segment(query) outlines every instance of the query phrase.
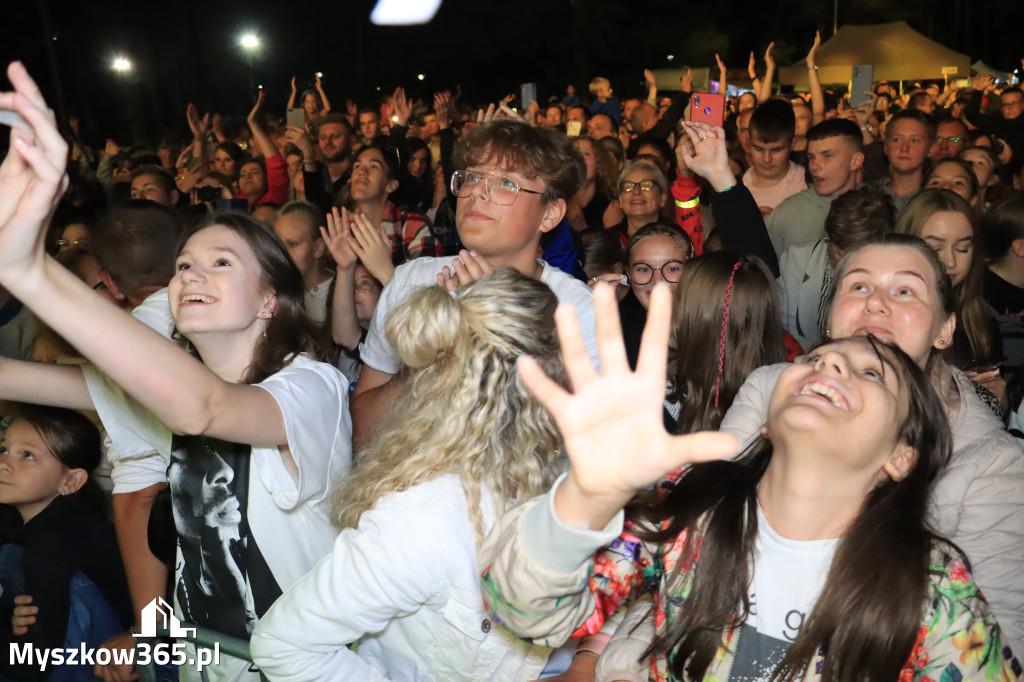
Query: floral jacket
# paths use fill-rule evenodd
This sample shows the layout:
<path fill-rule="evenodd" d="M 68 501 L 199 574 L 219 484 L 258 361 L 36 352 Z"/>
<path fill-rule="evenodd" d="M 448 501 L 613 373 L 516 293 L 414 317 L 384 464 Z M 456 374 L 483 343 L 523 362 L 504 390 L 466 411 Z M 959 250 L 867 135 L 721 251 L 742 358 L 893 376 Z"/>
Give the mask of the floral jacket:
<path fill-rule="evenodd" d="M 664 603 L 679 604 L 688 597 L 695 561 L 681 566 L 673 576 L 685 542 L 685 533 L 669 543 L 658 545 L 641 541 L 624 526 L 621 514 L 602 532 L 573 529 L 555 519 L 551 493 L 507 512 L 498 522 L 481 551 L 483 593 L 488 610 L 513 633 L 539 644 L 558 647 L 567 639 L 597 632 L 613 613 L 646 594 L 654 596 L 656 629 L 660 632 L 671 619 L 674 609 L 666 613 Z M 917 640 L 898 681 L 957 682 L 964 680 L 1019 680 L 1022 667 L 1002 639 L 1000 628 L 963 560 L 946 545 L 936 543 L 931 554 L 928 591 Z M 739 630 L 727 634 L 704 680 L 719 682 L 728 681 Z M 664 655 L 650 660 L 649 680 L 659 682 L 670 680 Z M 805 680 L 820 680 L 820 658 L 806 671 Z"/>

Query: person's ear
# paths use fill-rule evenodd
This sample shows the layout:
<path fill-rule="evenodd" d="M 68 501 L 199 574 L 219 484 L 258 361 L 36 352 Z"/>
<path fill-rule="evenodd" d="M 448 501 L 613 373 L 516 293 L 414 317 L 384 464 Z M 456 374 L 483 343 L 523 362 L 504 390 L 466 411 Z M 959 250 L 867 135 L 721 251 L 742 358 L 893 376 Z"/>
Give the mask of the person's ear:
<path fill-rule="evenodd" d="M 386 193 L 389 195 L 397 190 L 399 186 L 399 182 L 396 178 L 388 182 L 385 188 Z"/>
<path fill-rule="evenodd" d="M 117 286 L 114 282 L 109 272 L 105 269 L 100 268 L 99 276 L 105 287 L 117 301 L 123 301 L 127 299 L 127 297 Z"/>
<path fill-rule="evenodd" d="M 313 244 L 313 252 L 314 256 L 318 261 L 324 257 L 326 250 L 326 243 L 322 237 L 317 237 Z"/>
<path fill-rule="evenodd" d="M 89 476 L 88 472 L 81 468 L 73 468 L 68 470 L 58 490 L 62 495 L 75 493 L 83 487 L 88 480 Z"/>
<path fill-rule="evenodd" d="M 550 202 L 545 206 L 545 210 L 540 227 L 540 232 L 545 233 L 550 231 L 556 227 L 565 216 L 567 204 L 564 199 L 560 198 Z"/>
<path fill-rule="evenodd" d="M 906 444 L 900 443 L 896 447 L 883 466 L 883 470 L 888 477 L 895 481 L 901 481 L 911 472 L 917 461 L 918 455 L 916 449 Z"/>
<path fill-rule="evenodd" d="M 944 349 L 951 346 L 956 325 L 956 314 L 950 314 L 946 319 L 940 329 L 938 336 L 933 344 L 935 348 Z"/>
<path fill-rule="evenodd" d="M 274 317 L 276 313 L 277 303 L 276 294 L 272 292 L 268 294 L 260 313 L 260 317 L 269 319 Z"/>
<path fill-rule="evenodd" d="M 853 171 L 860 169 L 863 165 L 865 157 L 863 151 L 858 151 L 852 155 L 849 168 Z"/>
<path fill-rule="evenodd" d="M 180 198 L 180 194 L 177 189 L 173 189 L 170 193 L 171 205 L 173 206 L 177 206 L 179 202 Z"/>
<path fill-rule="evenodd" d="M 1011 249 L 1017 257 L 1021 257 L 1024 258 L 1024 239 L 1015 239 L 1011 245 Z"/>

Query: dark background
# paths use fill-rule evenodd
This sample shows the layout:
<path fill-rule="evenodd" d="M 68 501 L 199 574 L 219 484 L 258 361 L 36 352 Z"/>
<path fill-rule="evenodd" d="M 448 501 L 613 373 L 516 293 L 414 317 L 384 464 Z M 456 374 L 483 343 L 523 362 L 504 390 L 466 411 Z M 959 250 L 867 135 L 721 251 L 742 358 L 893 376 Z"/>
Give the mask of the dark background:
<path fill-rule="evenodd" d="M 432 23 L 414 27 L 378 27 L 367 20 L 374 0 L 292 3 L 276 1 L 178 0 L 160 3 L 141 0 L 3 0 L 0 11 L 0 58 L 23 60 L 56 110 L 79 115 L 85 140 L 99 145 L 106 136 L 144 135 L 154 140 L 165 132 L 184 130 L 184 104 L 194 100 L 202 111 L 216 110 L 233 117 L 244 117 L 253 102 L 255 85 L 265 86 L 268 108 L 283 117 L 291 75 L 297 75 L 299 92 L 312 85 L 314 71 L 324 72 L 324 86 L 335 110 L 343 110 L 346 96 L 368 107 L 399 84 L 413 96 L 427 96 L 435 90 L 459 88 L 469 102 L 487 101 L 518 90 L 520 82 L 539 81 L 541 99 L 564 92 L 565 83 L 584 85 L 594 74 L 608 76 L 619 95 L 641 93 L 643 67 L 657 68 L 687 64 L 711 67 L 717 50 L 730 68 L 744 70 L 750 49 L 761 57 L 768 42 L 775 39 L 778 65 L 788 65 L 804 57 L 817 28 L 825 41 L 832 34 L 833 0 L 732 0 L 704 2 L 685 0 L 517 0 L 445 0 Z M 930 38 L 1006 71 L 1021 67 L 1024 3 L 1017 0 L 838 0 L 839 24 L 905 20 Z M 263 43 L 258 55 L 250 58 L 237 42 L 246 29 L 258 33 Z M 131 59 L 135 68 L 128 75 L 113 72 L 111 62 L 120 53 Z"/>

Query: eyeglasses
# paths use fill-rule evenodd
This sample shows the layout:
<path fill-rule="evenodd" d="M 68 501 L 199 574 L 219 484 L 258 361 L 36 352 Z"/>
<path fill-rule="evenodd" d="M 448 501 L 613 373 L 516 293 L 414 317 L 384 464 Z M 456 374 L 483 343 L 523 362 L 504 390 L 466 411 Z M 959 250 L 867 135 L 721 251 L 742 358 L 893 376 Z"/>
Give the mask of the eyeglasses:
<path fill-rule="evenodd" d="M 636 182 L 626 181 L 621 182 L 619 188 L 621 193 L 630 193 L 638 189 L 644 192 L 650 192 L 657 186 L 654 180 L 645 180 Z M 658 189 L 662 189 L 659 186 Z"/>
<path fill-rule="evenodd" d="M 1010 108 L 1020 107 L 1024 106 L 1024 100 L 1019 101 L 1015 101 L 1003 103 L 1001 104 L 1001 108 L 1005 109 Z"/>
<path fill-rule="evenodd" d="M 469 197 L 472 193 L 474 188 L 482 183 L 488 200 L 497 205 L 512 205 L 520 191 L 537 195 L 543 195 L 543 191 L 536 191 L 521 187 L 515 179 L 507 176 L 468 170 L 458 170 L 453 173 L 450 186 L 452 193 L 461 198 Z"/>
<path fill-rule="evenodd" d="M 90 248 L 91 243 L 88 239 L 82 239 L 71 241 L 63 239 L 58 239 L 55 244 L 61 248 L 67 247 Z"/>
<path fill-rule="evenodd" d="M 936 143 L 949 142 L 954 144 L 959 143 L 965 139 L 964 137 L 957 136 L 955 137 L 936 137 L 935 139 Z"/>
<path fill-rule="evenodd" d="M 655 271 L 660 271 L 663 278 L 670 283 L 677 283 L 679 280 L 684 267 L 684 261 L 673 260 L 665 263 L 660 267 L 655 267 L 643 262 L 635 263 L 630 269 L 630 281 L 641 286 L 650 283 L 653 279 Z"/>

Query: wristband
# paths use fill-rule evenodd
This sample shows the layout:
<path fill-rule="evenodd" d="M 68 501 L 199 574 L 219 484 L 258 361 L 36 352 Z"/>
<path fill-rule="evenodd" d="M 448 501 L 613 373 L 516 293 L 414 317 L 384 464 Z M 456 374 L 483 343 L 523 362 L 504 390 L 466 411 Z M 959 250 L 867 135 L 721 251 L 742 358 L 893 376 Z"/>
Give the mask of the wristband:
<path fill-rule="evenodd" d="M 731 191 L 732 190 L 736 187 L 738 183 L 733 185 L 732 185 L 716 193 L 720 194 L 724 194 Z"/>
<path fill-rule="evenodd" d="M 698 206 L 700 202 L 699 196 L 698 196 L 686 201 L 682 201 L 677 199 L 675 201 L 675 205 L 680 208 L 685 209 L 689 209 L 694 208 Z"/>

